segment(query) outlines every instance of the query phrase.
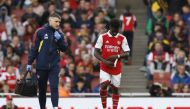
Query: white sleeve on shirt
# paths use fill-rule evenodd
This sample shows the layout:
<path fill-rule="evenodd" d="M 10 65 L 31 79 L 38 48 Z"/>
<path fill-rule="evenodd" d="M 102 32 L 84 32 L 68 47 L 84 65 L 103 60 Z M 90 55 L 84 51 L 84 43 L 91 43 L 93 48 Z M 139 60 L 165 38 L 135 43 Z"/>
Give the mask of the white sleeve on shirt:
<path fill-rule="evenodd" d="M 123 21 L 123 15 L 120 15 L 120 21 Z"/>
<path fill-rule="evenodd" d="M 103 45 L 103 35 L 99 35 L 99 36 L 95 45 L 95 48 L 101 49 Z"/>
<path fill-rule="evenodd" d="M 165 61 L 169 62 L 170 61 L 170 57 L 169 53 L 167 53 L 166 52 Z"/>
<path fill-rule="evenodd" d="M 133 15 L 134 21 L 136 21 L 136 16 Z"/>
<path fill-rule="evenodd" d="M 126 37 L 124 37 L 122 44 L 122 48 L 124 52 L 129 51 L 130 51 L 130 50 Z"/>
<path fill-rule="evenodd" d="M 147 60 L 149 61 L 153 61 L 153 53 L 151 51 L 148 55 Z"/>

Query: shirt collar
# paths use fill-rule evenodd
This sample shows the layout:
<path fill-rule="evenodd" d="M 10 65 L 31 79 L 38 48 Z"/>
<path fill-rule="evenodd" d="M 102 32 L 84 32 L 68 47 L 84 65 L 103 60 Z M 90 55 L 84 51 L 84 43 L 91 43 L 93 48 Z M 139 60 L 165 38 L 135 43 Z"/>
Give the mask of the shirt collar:
<path fill-rule="evenodd" d="M 52 27 L 51 27 L 48 23 L 44 25 L 45 27 L 53 31 L 54 31 L 56 30 Z"/>
<path fill-rule="evenodd" d="M 110 33 L 110 29 L 107 33 L 109 37 L 116 37 L 116 39 L 119 35 L 119 34 L 118 32 L 116 36 L 112 36 Z"/>

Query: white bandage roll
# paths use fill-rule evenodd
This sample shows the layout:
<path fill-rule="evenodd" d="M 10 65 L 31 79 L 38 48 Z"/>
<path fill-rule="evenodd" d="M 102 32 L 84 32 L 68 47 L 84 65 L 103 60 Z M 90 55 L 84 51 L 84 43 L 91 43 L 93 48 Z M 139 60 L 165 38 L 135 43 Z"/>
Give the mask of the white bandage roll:
<path fill-rule="evenodd" d="M 117 58 L 114 63 L 114 67 L 116 67 L 118 60 Z"/>

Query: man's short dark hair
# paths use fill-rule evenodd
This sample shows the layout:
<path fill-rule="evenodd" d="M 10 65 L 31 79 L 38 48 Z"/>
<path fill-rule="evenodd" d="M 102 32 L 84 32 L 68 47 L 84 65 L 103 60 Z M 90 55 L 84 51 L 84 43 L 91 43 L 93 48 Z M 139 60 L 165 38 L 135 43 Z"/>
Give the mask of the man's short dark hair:
<path fill-rule="evenodd" d="M 55 13 L 52 14 L 48 17 L 55 17 L 61 19 L 61 16 L 59 14 Z"/>
<path fill-rule="evenodd" d="M 120 26 L 120 21 L 117 19 L 112 19 L 110 23 L 110 27 L 118 29 Z"/>

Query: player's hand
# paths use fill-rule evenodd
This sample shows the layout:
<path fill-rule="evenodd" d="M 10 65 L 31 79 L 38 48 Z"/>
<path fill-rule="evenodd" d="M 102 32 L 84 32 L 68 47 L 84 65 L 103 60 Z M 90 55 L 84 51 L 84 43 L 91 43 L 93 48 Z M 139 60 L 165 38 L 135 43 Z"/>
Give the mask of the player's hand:
<path fill-rule="evenodd" d="M 55 31 L 54 34 L 55 39 L 58 40 L 61 38 L 61 34 L 57 31 Z"/>
<path fill-rule="evenodd" d="M 106 66 L 110 67 L 114 67 L 114 62 L 108 60 L 104 60 L 103 63 L 107 65 Z"/>
<path fill-rule="evenodd" d="M 106 59 L 113 62 L 119 57 L 117 55 L 113 55 L 109 57 Z"/>

